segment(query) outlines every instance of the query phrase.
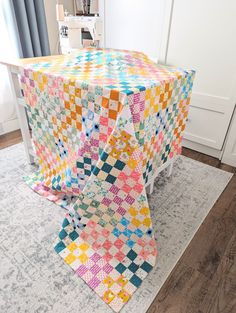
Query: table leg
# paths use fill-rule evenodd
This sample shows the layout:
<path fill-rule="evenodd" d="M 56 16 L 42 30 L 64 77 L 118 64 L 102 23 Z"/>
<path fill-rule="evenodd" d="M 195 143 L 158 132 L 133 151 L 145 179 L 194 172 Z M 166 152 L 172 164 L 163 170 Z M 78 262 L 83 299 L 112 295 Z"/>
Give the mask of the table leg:
<path fill-rule="evenodd" d="M 153 193 L 154 185 L 154 179 L 146 188 L 147 195 L 148 194 L 152 194 Z"/>
<path fill-rule="evenodd" d="M 19 84 L 18 74 L 14 72 L 11 72 L 10 68 L 8 66 L 8 71 L 10 84 L 14 99 L 16 111 L 19 122 L 20 127 L 24 145 L 26 154 L 27 160 L 29 164 L 33 164 L 34 163 L 33 150 L 32 146 L 30 133 L 26 114 L 26 110 L 24 104 L 24 99 L 22 98 L 20 85 Z"/>
<path fill-rule="evenodd" d="M 168 165 L 167 170 L 167 177 L 170 177 L 172 173 L 173 167 L 173 161 Z"/>

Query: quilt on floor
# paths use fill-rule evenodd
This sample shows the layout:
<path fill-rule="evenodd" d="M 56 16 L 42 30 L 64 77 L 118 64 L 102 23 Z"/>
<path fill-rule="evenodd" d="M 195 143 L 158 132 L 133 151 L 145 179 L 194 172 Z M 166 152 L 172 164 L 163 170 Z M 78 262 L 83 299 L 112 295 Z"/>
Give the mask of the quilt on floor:
<path fill-rule="evenodd" d="M 74 55 L 66 56 L 47 62 L 29 65 L 21 71 L 21 81 L 28 110 L 29 120 L 32 130 L 32 135 L 40 171 L 26 178 L 27 183 L 40 194 L 68 209 L 55 247 L 56 251 L 74 270 L 114 311 L 118 312 L 139 286 L 155 264 L 157 251 L 152 229 L 152 225 L 145 187 L 160 166 L 181 151 L 182 133 L 185 127 L 193 81 L 195 72 L 191 70 L 185 70 L 156 65 L 142 53 L 128 51 L 101 49 L 81 49 Z"/>

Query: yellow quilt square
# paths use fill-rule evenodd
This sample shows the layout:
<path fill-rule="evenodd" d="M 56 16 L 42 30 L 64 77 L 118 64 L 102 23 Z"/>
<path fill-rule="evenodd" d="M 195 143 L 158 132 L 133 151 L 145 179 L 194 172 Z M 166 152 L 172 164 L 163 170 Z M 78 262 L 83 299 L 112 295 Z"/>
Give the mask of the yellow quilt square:
<path fill-rule="evenodd" d="M 83 263 L 84 263 L 88 260 L 88 256 L 84 253 L 83 253 L 78 257 L 82 264 Z"/>
<path fill-rule="evenodd" d="M 157 86 L 156 89 L 156 96 L 160 95 L 161 88 L 159 87 L 161 86 Z"/>
<path fill-rule="evenodd" d="M 150 227 L 151 223 L 151 219 L 149 218 L 145 218 L 143 221 L 143 225 L 147 226 L 145 227 Z"/>
<path fill-rule="evenodd" d="M 128 280 L 122 275 L 117 279 L 117 283 L 121 286 L 123 287 L 127 284 Z"/>
<path fill-rule="evenodd" d="M 110 303 L 115 297 L 115 294 L 110 290 L 108 290 L 104 293 L 103 298 L 103 299 L 106 303 Z"/>
<path fill-rule="evenodd" d="M 114 280 L 108 275 L 104 280 L 103 283 L 107 285 L 109 289 L 114 283 Z"/>
<path fill-rule="evenodd" d="M 79 247 L 82 251 L 86 251 L 89 247 L 89 245 L 88 244 L 84 242 L 85 243 L 82 243 Z"/>
<path fill-rule="evenodd" d="M 126 303 L 127 301 L 128 303 L 128 301 L 130 297 L 130 296 L 125 290 L 121 290 L 118 294 L 118 296 L 121 300 L 122 298 L 122 301 Z"/>
<path fill-rule="evenodd" d="M 138 219 L 135 218 L 131 220 L 133 221 L 131 222 L 134 226 L 138 227 L 142 224 L 141 223 Z"/>
<path fill-rule="evenodd" d="M 143 215 L 147 215 L 149 213 L 149 209 L 146 207 L 142 207 L 140 211 L 141 214 Z"/>
<path fill-rule="evenodd" d="M 67 264 L 70 264 L 76 260 L 76 258 L 71 252 L 70 255 L 69 253 L 65 259 L 64 259 Z"/>
<path fill-rule="evenodd" d="M 135 169 L 137 165 L 137 161 L 133 159 L 129 159 L 128 163 L 127 164 L 131 169 Z"/>
<path fill-rule="evenodd" d="M 78 247 L 75 242 L 71 242 L 67 247 L 72 253 L 75 249 L 79 248 Z"/>
<path fill-rule="evenodd" d="M 129 212 L 132 216 L 136 216 L 138 213 L 138 211 L 133 207 L 132 206 L 129 210 Z"/>
<path fill-rule="evenodd" d="M 149 88 L 147 91 L 146 89 L 145 98 L 148 99 L 149 99 L 151 95 L 151 91 Z"/>

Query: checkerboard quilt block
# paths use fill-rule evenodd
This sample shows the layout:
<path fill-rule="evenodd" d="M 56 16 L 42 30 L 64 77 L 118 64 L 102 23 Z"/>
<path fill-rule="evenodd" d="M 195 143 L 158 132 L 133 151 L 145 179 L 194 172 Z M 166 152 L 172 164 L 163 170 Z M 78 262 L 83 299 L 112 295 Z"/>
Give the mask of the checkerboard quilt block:
<path fill-rule="evenodd" d="M 167 161 L 181 152 L 181 142 L 188 112 L 191 91 L 195 72 L 191 70 L 183 70 L 154 64 L 142 53 L 128 51 L 101 49 L 81 49 L 74 55 L 66 56 L 47 62 L 30 65 L 22 69 L 21 82 L 27 105 L 33 140 L 39 168 L 37 173 L 25 178 L 27 183 L 39 194 L 67 209 L 55 247 L 56 251 L 64 260 L 115 312 L 119 312 L 155 265 L 157 253 L 150 212 L 145 189 L 145 185 L 153 179 L 158 168 Z"/>

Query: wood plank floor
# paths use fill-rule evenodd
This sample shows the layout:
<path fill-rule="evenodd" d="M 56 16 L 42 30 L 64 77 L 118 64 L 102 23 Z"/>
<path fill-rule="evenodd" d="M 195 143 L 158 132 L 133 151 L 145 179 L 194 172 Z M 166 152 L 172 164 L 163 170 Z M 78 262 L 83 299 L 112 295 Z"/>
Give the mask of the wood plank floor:
<path fill-rule="evenodd" d="M 230 166 L 220 163 L 217 159 L 189 149 L 183 148 L 183 155 L 207 164 L 230 172 L 235 173 L 229 184 L 219 198 L 191 242 L 158 294 L 149 309 L 147 313 L 236 313 L 236 169 Z M 19 130 L 6 135 L 0 136 L 0 149 L 23 141 Z M 137 313 L 139 312 L 137 307 Z"/>
<path fill-rule="evenodd" d="M 0 135 L 0 149 L 2 149 L 15 144 L 22 142 L 22 138 L 20 130 L 18 130 L 2 135 Z"/>

